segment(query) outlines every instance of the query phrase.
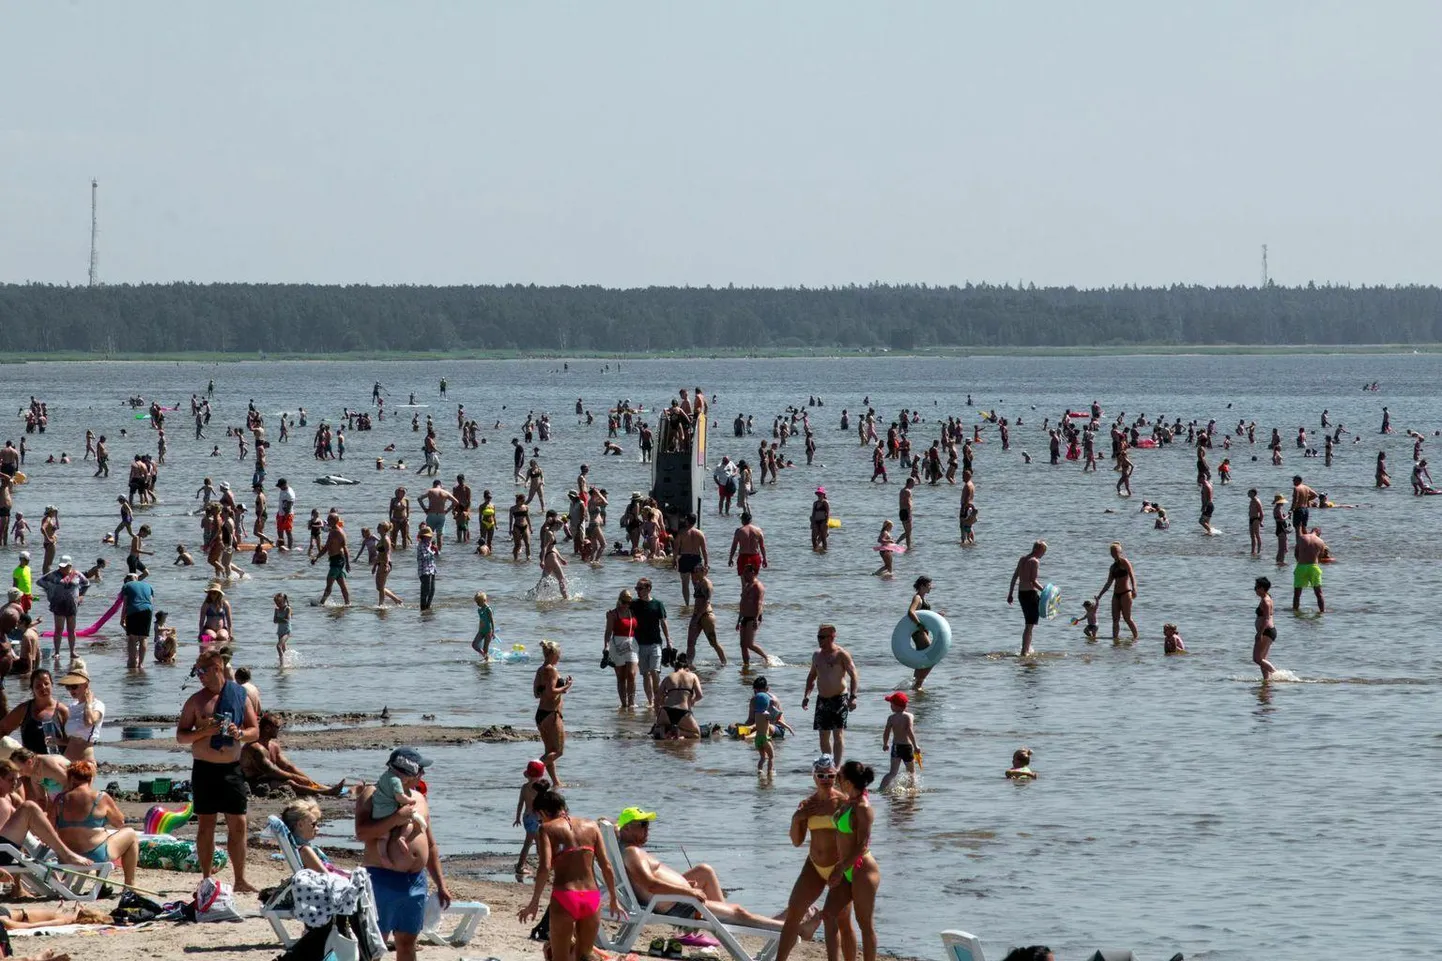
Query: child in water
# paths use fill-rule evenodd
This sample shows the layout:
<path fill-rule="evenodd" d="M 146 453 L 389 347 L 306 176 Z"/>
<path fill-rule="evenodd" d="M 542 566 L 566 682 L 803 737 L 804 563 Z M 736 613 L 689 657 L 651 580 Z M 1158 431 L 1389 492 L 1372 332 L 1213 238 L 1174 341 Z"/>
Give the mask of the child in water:
<path fill-rule="evenodd" d="M 1074 626 L 1085 619 L 1084 634 L 1088 642 L 1096 641 L 1098 633 L 1097 608 L 1095 601 L 1091 599 L 1084 601 L 1084 617 L 1073 619 L 1071 623 Z"/>
<path fill-rule="evenodd" d="M 1164 636 L 1164 655 L 1186 653 L 1185 645 L 1176 625 L 1172 623 L 1166 623 L 1163 628 Z"/>
<path fill-rule="evenodd" d="M 873 576 L 893 577 L 893 563 L 892 554 L 905 551 L 904 546 L 897 544 L 892 533 L 894 525 L 892 521 L 888 519 L 884 521 L 873 549 L 879 552 L 882 566 L 873 572 Z"/>
<path fill-rule="evenodd" d="M 882 747 L 890 753 L 890 770 L 881 783 L 879 790 L 884 793 L 897 776 L 903 765 L 915 785 L 915 766 L 919 761 L 919 744 L 915 735 L 914 716 L 908 711 L 909 699 L 907 693 L 896 691 L 883 698 L 891 704 L 892 712 L 885 723 L 882 736 Z"/>
<path fill-rule="evenodd" d="M 1038 775 L 1030 767 L 1032 752 L 1028 747 L 1021 747 L 1014 752 L 1012 760 L 1012 768 L 1006 771 L 1005 776 L 1012 780 L 1035 780 Z"/>
<path fill-rule="evenodd" d="M 22 546 L 26 544 L 26 534 L 31 529 L 29 524 L 25 521 L 23 513 L 15 512 L 11 535 L 11 539 L 14 544 Z"/>
<path fill-rule="evenodd" d="M 974 528 L 979 512 L 974 504 L 969 504 L 961 519 L 962 544 L 975 544 Z"/>
<path fill-rule="evenodd" d="M 1154 529 L 1159 530 L 1165 530 L 1169 529 L 1169 520 L 1164 508 L 1158 507 L 1156 511 L 1157 516 L 1154 525 Z"/>
<path fill-rule="evenodd" d="M 307 557 L 318 556 L 322 550 L 321 535 L 323 528 L 323 522 L 318 508 L 313 508 L 308 523 L 308 528 L 310 540 L 307 549 Z"/>
<path fill-rule="evenodd" d="M 481 655 L 483 660 L 489 660 L 489 650 L 495 634 L 492 608 L 489 606 L 487 593 L 479 591 L 473 596 L 477 607 L 478 622 L 478 629 L 471 646 L 475 651 Z"/>
<path fill-rule="evenodd" d="M 193 556 L 186 550 L 185 545 L 182 543 L 177 545 L 177 555 L 172 566 L 194 566 L 194 561 Z"/>
<path fill-rule="evenodd" d="M 769 775 L 774 772 L 774 750 L 771 744 L 773 733 L 773 725 L 794 734 L 794 730 L 784 721 L 781 705 L 774 696 L 769 693 L 769 681 L 763 676 L 753 680 L 753 696 L 750 702 L 746 725 L 753 727 L 755 747 L 758 753 L 757 770 L 760 774 L 764 768 Z"/>
<path fill-rule="evenodd" d="M 175 662 L 178 646 L 176 629 L 166 626 L 168 611 L 156 611 L 154 618 L 154 636 L 153 645 L 154 659 L 157 664 L 171 665 Z"/>
<path fill-rule="evenodd" d="M 283 667 L 291 630 L 292 609 L 286 593 L 278 592 L 273 597 L 274 607 L 273 622 L 276 626 L 278 640 L 276 647 L 280 663 Z"/>
<path fill-rule="evenodd" d="M 534 812 L 534 803 L 536 796 L 550 787 L 550 783 L 544 779 L 545 769 L 543 762 L 539 760 L 532 760 L 527 763 L 524 774 L 525 780 L 519 791 L 518 802 L 513 826 L 523 826 L 525 833 L 523 845 L 516 864 L 515 875 L 518 881 L 524 879 L 526 859 L 532 845 L 536 844 L 540 825 L 540 821 Z"/>

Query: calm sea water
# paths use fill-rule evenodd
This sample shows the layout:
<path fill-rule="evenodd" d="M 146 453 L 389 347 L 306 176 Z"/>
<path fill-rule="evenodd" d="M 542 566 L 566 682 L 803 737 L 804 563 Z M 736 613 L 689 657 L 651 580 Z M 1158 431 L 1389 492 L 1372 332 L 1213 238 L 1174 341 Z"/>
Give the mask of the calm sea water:
<path fill-rule="evenodd" d="M 269 416 L 306 406 L 313 422 L 365 404 L 377 379 L 397 403 L 413 390 L 441 425 L 443 478 L 460 471 L 504 505 L 512 493 L 509 440 L 527 410 L 550 411 L 557 429 L 543 456 L 550 499 L 563 497 L 583 459 L 613 498 L 612 533 L 628 492 L 649 483 L 630 438 L 624 458 L 600 457 L 605 424 L 577 425 L 575 398 L 599 413 L 622 396 L 661 406 L 679 385 L 702 384 L 715 397 L 711 456 L 754 457 L 758 438 L 731 438 L 733 415 L 750 412 L 768 438 L 772 415 L 817 393 L 817 466 L 786 472 L 752 500 L 771 549 L 764 645 L 789 665 L 767 671 L 803 736 L 780 746 L 775 783 L 757 784 L 753 754 L 734 742 L 679 746 L 612 737 L 642 732 L 646 722 L 615 712 L 612 676 L 597 669 L 605 609 L 645 568 L 625 562 L 569 567 L 578 600 L 545 606 L 525 599 L 538 570 L 446 548 L 437 611 L 312 608 L 322 577 L 299 556 L 282 557 L 233 589 L 241 649 L 272 707 L 319 712 L 389 708 L 402 720 L 531 726 L 530 666 L 478 665 L 470 649 L 474 590 L 488 590 L 506 643 L 559 639 L 577 683 L 565 710 L 572 737 L 562 764 L 574 810 L 596 817 L 635 803 L 661 812 L 655 842 L 668 860 L 709 860 L 752 908 L 779 911 L 803 858 L 785 840 L 790 810 L 807 791 L 814 743 L 799 700 L 817 622 L 834 621 L 861 668 L 863 698 L 848 735 L 851 753 L 881 766 L 882 694 L 908 679 L 887 646 L 916 574 L 928 573 L 954 628 L 954 648 L 914 706 L 927 764 L 920 792 L 876 800 L 882 948 L 935 958 L 940 928 L 970 929 L 999 955 L 1008 944 L 1047 942 L 1069 959 L 1099 947 L 1133 947 L 1142 957 L 1303 958 L 1408 950 L 1436 933 L 1418 897 L 1442 889 L 1435 800 L 1442 788 L 1442 740 L 1435 719 L 1442 664 L 1431 629 L 1442 584 L 1435 516 L 1442 501 L 1408 495 L 1409 439 L 1376 433 L 1386 403 L 1396 426 L 1435 430 L 1442 357 L 1369 355 L 919 359 L 629 362 L 607 374 L 601 361 L 529 362 L 35 364 L 5 368 L 3 397 L 15 411 L 33 394 L 51 403 L 51 430 L 34 443 L 18 505 L 37 526 L 44 503 L 62 508 L 61 548 L 83 562 L 106 555 L 118 583 L 124 552 L 101 547 L 133 451 L 154 451 L 154 435 L 122 402 L 132 392 L 182 405 L 213 376 L 218 387 L 210 441 L 194 442 L 185 410 L 174 415 L 158 505 L 140 514 L 156 530 L 156 596 L 183 629 L 196 617 L 206 572 L 166 566 L 175 542 L 199 543 L 194 492 L 205 474 L 245 490 L 250 474 L 221 425 L 241 424 L 248 399 Z M 989 408 L 1026 420 L 1009 455 L 992 436 L 976 450 L 980 516 L 974 549 L 957 546 L 955 488 L 917 490 L 917 548 L 898 558 L 895 581 L 870 577 L 879 522 L 895 515 L 897 485 L 870 486 L 869 456 L 837 422 L 866 397 L 887 417 L 910 405 L 927 416 L 912 438 L 933 438 L 937 418 Z M 1041 421 L 1098 399 L 1106 409 L 1234 425 L 1239 417 L 1282 430 L 1288 463 L 1274 469 L 1260 447 L 1233 447 L 1234 484 L 1217 490 L 1219 538 L 1199 536 L 1191 455 L 1185 446 L 1139 453 L 1132 501 L 1114 496 L 1112 472 L 1047 466 Z M 1339 561 L 1327 569 L 1328 615 L 1279 618 L 1273 660 L 1302 680 L 1262 689 L 1250 660 L 1254 576 L 1274 575 L 1279 611 L 1287 606 L 1287 575 L 1247 555 L 1245 490 L 1284 491 L 1297 470 L 1335 501 L 1361 505 L 1317 518 Z M 1137 646 L 1087 645 L 1063 617 L 1042 624 L 1034 663 L 1015 659 L 1022 619 L 1004 600 L 1012 564 L 1038 535 L 1050 542 L 1043 578 L 1061 586 L 1068 615 L 1105 580 L 1108 542 L 1121 539 L 1138 571 Z M 445 852 L 514 852 L 520 834 L 509 826 L 522 767 L 534 744 L 437 748 L 431 795 Z M 388 419 L 371 433 L 350 433 L 346 465 L 312 461 L 308 430 L 274 449 L 269 475 L 297 483 L 300 513 L 340 506 L 353 533 L 378 521 L 398 474 L 368 467 L 387 443 L 418 467 L 421 437 L 402 419 Z M 113 716 L 176 711 L 183 669 L 152 668 L 141 678 L 123 678 L 123 644 L 114 628 L 84 652 Z M 743 718 L 750 681 L 703 658 L 702 721 Z M 1351 430 L 1332 468 L 1298 457 L 1291 440 L 1299 424 L 1314 432 L 1323 407 Z M 48 453 L 80 455 L 86 427 L 111 436 L 113 478 L 93 481 L 90 466 L 41 464 Z M 283 589 L 296 601 L 294 668 L 276 670 L 269 597 Z M 821 482 L 843 524 L 824 557 L 808 551 L 806 508 Z M 320 777 L 377 775 L 384 753 L 298 752 Z M 487 427 L 485 448 L 463 453 L 454 429 L 457 402 Z M 1040 781 L 1018 786 L 1001 778 L 1013 748 L 1032 747 Z M 675 575 L 654 571 L 675 632 L 685 633 Z M 1172 530 L 1158 533 L 1137 509 L 1142 498 L 1161 500 L 1174 516 Z M 1191 656 L 1162 658 L 1162 621 L 1180 624 Z M 1371 473 L 1378 449 L 1387 449 L 1399 489 L 1374 491 Z M 722 628 L 735 608 L 736 578 L 715 575 Z M 417 594 L 412 560 L 400 557 L 391 585 L 410 600 Z M 733 524 L 705 517 L 714 555 L 724 553 Z M 336 470 L 363 480 L 358 487 L 318 487 L 311 479 Z M 155 755 L 110 750 L 112 761 L 151 761 Z M 358 576 L 358 600 L 374 602 Z"/>

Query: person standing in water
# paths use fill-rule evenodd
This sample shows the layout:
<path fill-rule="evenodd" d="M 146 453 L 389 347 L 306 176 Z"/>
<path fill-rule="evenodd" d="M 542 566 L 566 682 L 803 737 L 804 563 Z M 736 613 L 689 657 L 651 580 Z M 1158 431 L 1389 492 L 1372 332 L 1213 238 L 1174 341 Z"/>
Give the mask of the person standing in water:
<path fill-rule="evenodd" d="M 1275 642 L 1277 634 L 1274 624 L 1274 604 L 1269 592 L 1272 584 L 1267 577 L 1258 577 L 1254 585 L 1254 592 L 1260 600 L 1255 613 L 1255 633 L 1252 660 L 1260 667 L 1263 683 L 1267 682 L 1276 669 L 1268 658 L 1271 646 Z"/>
<path fill-rule="evenodd" d="M 1317 603 L 1318 613 L 1325 613 L 1325 602 L 1322 589 L 1323 580 L 1320 562 L 1327 548 L 1320 535 L 1320 531 L 1314 527 L 1310 532 L 1298 526 L 1295 547 L 1296 565 L 1294 569 L 1294 592 L 1292 608 L 1294 612 L 1299 611 L 1303 590 L 1309 587 L 1313 590 Z"/>
<path fill-rule="evenodd" d="M 552 641 L 543 639 L 540 643 L 543 661 L 533 680 L 533 694 L 539 703 L 534 719 L 546 752 L 541 759 L 551 777 L 552 784 L 558 788 L 562 786 L 555 767 L 556 761 L 564 754 L 565 732 L 563 718 L 563 696 L 571 690 L 573 678 L 569 676 L 562 679 L 557 666 L 561 655 L 559 645 Z"/>
<path fill-rule="evenodd" d="M 1040 618 L 1040 594 L 1042 587 L 1039 581 L 1039 562 L 1048 549 L 1044 540 L 1036 540 L 1030 552 L 1019 559 L 1010 582 L 1007 598 L 1008 605 L 1013 604 L 1015 599 L 1020 599 L 1024 622 L 1024 629 L 1022 639 L 1021 656 L 1026 658 L 1031 652 L 1033 631 Z"/>
<path fill-rule="evenodd" d="M 1133 642 L 1139 638 L 1139 631 L 1131 615 L 1133 600 L 1137 594 L 1137 582 L 1132 564 L 1124 555 L 1120 542 L 1113 542 L 1109 549 L 1112 561 L 1106 581 L 1095 597 L 1097 602 L 1108 589 L 1112 588 L 1111 612 L 1114 644 L 1120 642 L 1120 623 L 1124 620 L 1131 632 Z"/>
<path fill-rule="evenodd" d="M 831 754 L 839 764 L 844 756 L 844 735 L 850 711 L 856 708 L 859 676 L 850 653 L 836 643 L 836 628 L 830 624 L 820 624 L 817 635 L 818 649 L 813 655 L 802 702 L 803 711 L 807 708 L 814 688 L 818 694 L 813 726 L 819 733 L 820 750 L 824 754 Z"/>
<path fill-rule="evenodd" d="M 1286 510 L 1286 497 L 1279 493 L 1274 496 L 1273 511 L 1274 526 L 1277 543 L 1276 565 L 1285 567 L 1288 542 L 1288 533 L 1289 529 Z"/>
<path fill-rule="evenodd" d="M 1248 490 L 1248 522 L 1251 556 L 1260 557 L 1262 549 L 1262 538 L 1261 533 L 1264 520 L 1264 508 L 1258 496 L 1256 487 Z"/>

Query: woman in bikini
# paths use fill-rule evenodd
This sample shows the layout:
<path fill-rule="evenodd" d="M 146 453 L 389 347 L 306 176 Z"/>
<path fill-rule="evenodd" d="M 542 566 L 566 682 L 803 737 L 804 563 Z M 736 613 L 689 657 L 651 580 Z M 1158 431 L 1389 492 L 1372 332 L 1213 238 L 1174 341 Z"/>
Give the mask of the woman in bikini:
<path fill-rule="evenodd" d="M 226 644 L 232 640 L 232 608 L 223 591 L 218 584 L 211 584 L 207 589 L 200 613 L 198 636 L 202 646 L 214 643 Z"/>
<path fill-rule="evenodd" d="M 372 570 L 378 595 L 378 606 L 385 606 L 388 599 L 398 605 L 403 605 L 403 600 L 386 586 L 393 564 L 391 556 L 394 548 L 393 529 L 390 521 L 382 521 L 377 528 L 377 538 L 373 550 Z"/>
<path fill-rule="evenodd" d="M 65 791 L 57 796 L 49 813 L 60 839 L 73 850 L 98 863 L 114 861 L 121 861 L 125 884 L 130 885 L 134 883 L 139 854 L 139 839 L 134 829 L 125 826 L 124 814 L 108 793 L 94 790 L 93 781 L 96 771 L 94 761 L 80 760 L 72 763 L 68 770 Z"/>
<path fill-rule="evenodd" d="M 563 786 L 556 772 L 555 763 L 564 752 L 565 732 L 563 721 L 563 696 L 572 689 L 573 677 L 561 678 L 557 666 L 560 659 L 560 649 L 558 643 L 543 639 L 540 643 L 543 661 L 533 680 L 533 695 L 539 702 L 534 720 L 546 751 L 542 758 L 555 787 Z"/>
<path fill-rule="evenodd" d="M 1267 577 L 1260 577 L 1255 580 L 1254 591 L 1260 601 L 1255 612 L 1255 631 L 1252 661 L 1260 667 L 1263 683 L 1267 682 L 1276 669 L 1268 658 L 1271 646 L 1278 636 L 1274 625 L 1274 604 L 1269 592 L 1272 584 Z"/>
<path fill-rule="evenodd" d="M 544 474 L 536 459 L 532 459 L 529 464 L 529 468 L 527 476 L 528 488 L 524 503 L 528 504 L 534 499 L 538 499 L 540 508 L 543 512 L 546 508 L 544 497 Z"/>
<path fill-rule="evenodd" d="M 813 764 L 814 792 L 800 803 L 791 820 L 790 837 L 793 846 L 800 847 L 810 838 L 807 858 L 791 891 L 775 961 L 786 961 L 799 937 L 812 938 L 821 916 L 811 908 L 826 890 L 828 881 L 840 860 L 839 837 L 833 818 L 845 803 L 845 796 L 835 787 L 836 767 L 832 755 L 822 754 Z M 848 908 L 838 916 L 837 926 L 842 955 L 850 960 L 856 958 L 856 941 Z"/>
<path fill-rule="evenodd" d="M 551 790 L 539 792 L 533 802 L 533 810 L 542 823 L 537 835 L 538 862 L 532 900 L 517 913 L 520 922 L 528 922 L 538 914 L 541 896 L 550 878 L 552 894 L 548 910 L 550 936 L 546 957 L 555 961 L 591 958 L 600 924 L 601 893 L 596 884 L 594 868 L 599 867 L 608 891 L 611 915 L 619 914 L 613 868 L 606 856 L 597 822 L 569 816 L 564 796 Z"/>
<path fill-rule="evenodd" d="M 1137 592 L 1137 582 L 1132 564 L 1124 555 L 1120 542 L 1113 542 L 1109 549 L 1112 561 L 1106 581 L 1095 597 L 1097 601 L 1109 588 L 1113 589 L 1111 608 L 1114 644 L 1120 640 L 1120 623 L 1124 620 L 1131 632 L 1133 642 L 1139 638 L 1139 631 L 1132 617 L 1132 604 Z"/>
<path fill-rule="evenodd" d="M 519 561 L 523 544 L 525 549 L 525 558 L 528 562 L 531 556 L 530 533 L 530 514 L 523 494 L 515 494 L 515 505 L 509 510 L 509 533 L 513 540 L 513 559 Z"/>
<path fill-rule="evenodd" d="M 846 802 L 833 818 L 838 836 L 838 863 L 826 883 L 830 890 L 822 912 L 825 918 L 827 953 L 829 961 L 837 959 L 839 922 L 846 907 L 851 904 L 861 933 L 863 961 L 876 961 L 877 942 L 873 921 L 875 902 L 881 879 L 880 867 L 868 849 L 875 815 L 866 791 L 875 776 L 872 768 L 852 759 L 845 763 L 839 773 L 838 785 L 846 796 Z"/>
<path fill-rule="evenodd" d="M 675 656 L 673 671 L 661 680 L 658 693 L 658 704 L 663 715 L 660 719 L 668 729 L 675 728 L 683 738 L 699 738 L 701 733 L 694 715 L 694 707 L 704 696 L 699 678 L 689 667 L 691 659 L 683 651 Z"/>
<path fill-rule="evenodd" d="M 621 590 L 615 607 L 606 613 L 605 634 L 603 640 L 603 654 L 607 656 L 615 673 L 619 704 L 622 709 L 635 709 L 635 689 L 639 660 L 639 653 L 635 638 L 636 620 L 629 610 L 634 598 L 630 590 Z"/>
<path fill-rule="evenodd" d="M 715 612 L 712 603 L 714 587 L 708 576 L 709 568 L 702 565 L 691 572 L 691 584 L 694 601 L 694 606 L 687 632 L 687 654 L 689 662 L 694 663 L 696 641 L 703 632 L 719 658 L 721 666 L 726 666 L 727 660 L 724 650 L 719 643 L 717 636 Z"/>

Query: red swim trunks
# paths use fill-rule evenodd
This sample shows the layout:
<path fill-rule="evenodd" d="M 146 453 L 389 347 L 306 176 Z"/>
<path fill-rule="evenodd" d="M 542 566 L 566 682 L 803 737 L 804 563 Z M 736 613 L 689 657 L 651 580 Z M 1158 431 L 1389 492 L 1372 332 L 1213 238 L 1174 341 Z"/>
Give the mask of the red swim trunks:
<path fill-rule="evenodd" d="M 761 567 L 761 557 L 759 553 L 740 553 L 737 558 L 737 568 L 738 576 L 748 567 L 758 574 Z"/>
<path fill-rule="evenodd" d="M 276 527 L 277 533 L 293 532 L 294 514 L 285 514 L 276 516 Z"/>

